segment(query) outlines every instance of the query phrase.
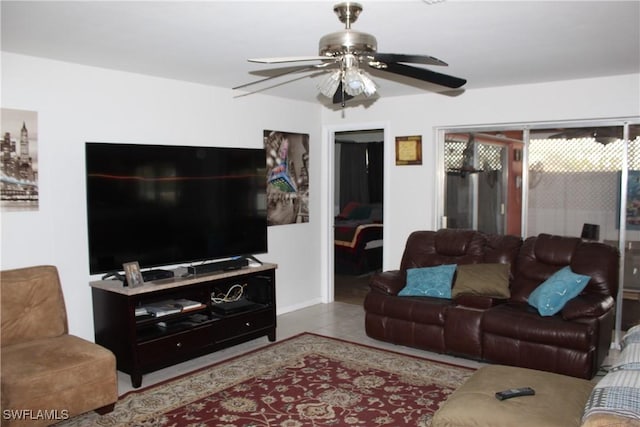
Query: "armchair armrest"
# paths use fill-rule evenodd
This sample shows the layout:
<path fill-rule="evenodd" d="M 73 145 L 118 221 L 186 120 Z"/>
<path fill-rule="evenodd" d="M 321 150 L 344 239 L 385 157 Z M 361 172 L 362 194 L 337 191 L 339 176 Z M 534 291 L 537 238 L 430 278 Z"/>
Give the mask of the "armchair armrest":
<path fill-rule="evenodd" d="M 378 272 L 371 277 L 369 284 L 370 288 L 379 292 L 390 295 L 397 295 L 400 290 L 405 287 L 406 281 L 405 274 L 399 270 L 389 270 L 391 271 Z"/>
<path fill-rule="evenodd" d="M 610 296 L 591 294 L 586 295 L 580 295 L 567 302 L 561 312 L 562 316 L 565 320 L 570 320 L 582 317 L 597 317 L 603 315 L 614 307 L 614 299 Z"/>

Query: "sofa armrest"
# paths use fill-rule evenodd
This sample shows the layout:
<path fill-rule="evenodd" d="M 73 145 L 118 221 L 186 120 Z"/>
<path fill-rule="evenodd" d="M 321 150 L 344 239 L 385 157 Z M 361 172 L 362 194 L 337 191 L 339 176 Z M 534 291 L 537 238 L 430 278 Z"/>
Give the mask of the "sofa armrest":
<path fill-rule="evenodd" d="M 562 316 L 565 320 L 570 320 L 582 317 L 599 317 L 614 307 L 614 301 L 611 296 L 589 294 L 587 295 L 580 295 L 567 302 L 561 312 Z"/>
<path fill-rule="evenodd" d="M 399 270 L 392 270 L 375 273 L 371 278 L 369 282 L 370 289 L 389 295 L 397 295 L 400 290 L 405 286 L 406 282 L 405 275 Z"/>

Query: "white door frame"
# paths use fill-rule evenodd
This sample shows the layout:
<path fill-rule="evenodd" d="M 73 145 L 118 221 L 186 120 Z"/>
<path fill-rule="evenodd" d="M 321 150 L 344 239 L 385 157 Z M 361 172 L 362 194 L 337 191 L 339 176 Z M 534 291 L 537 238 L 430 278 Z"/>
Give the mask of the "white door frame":
<path fill-rule="evenodd" d="M 324 303 L 334 302 L 334 203 L 335 193 L 334 189 L 335 181 L 335 133 L 340 132 L 382 129 L 384 136 L 383 194 L 387 195 L 390 187 L 389 174 L 389 166 L 394 158 L 394 154 L 389 122 L 364 122 L 359 123 L 340 125 L 329 125 L 323 126 L 322 137 L 322 142 L 325 147 L 323 151 L 325 159 L 321 172 L 321 176 L 326 177 L 324 194 L 325 194 L 321 233 L 321 251 L 323 255 L 321 259 L 321 283 L 325 284 L 322 291 L 322 299 Z M 386 197 L 383 199 L 383 218 L 387 219 Z M 383 245 L 383 264 L 388 257 L 386 253 L 388 245 Z M 386 240 L 386 228 L 383 228 L 383 241 Z"/>

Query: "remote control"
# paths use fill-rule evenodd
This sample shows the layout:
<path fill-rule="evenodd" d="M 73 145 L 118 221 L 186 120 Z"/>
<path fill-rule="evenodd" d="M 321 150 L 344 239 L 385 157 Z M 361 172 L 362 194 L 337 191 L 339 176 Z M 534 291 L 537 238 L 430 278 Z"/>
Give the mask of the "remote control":
<path fill-rule="evenodd" d="M 495 395 L 498 400 L 504 400 L 509 399 L 514 397 L 525 396 L 535 395 L 535 391 L 529 387 L 523 387 L 521 388 L 515 388 L 501 391 L 496 393 Z"/>

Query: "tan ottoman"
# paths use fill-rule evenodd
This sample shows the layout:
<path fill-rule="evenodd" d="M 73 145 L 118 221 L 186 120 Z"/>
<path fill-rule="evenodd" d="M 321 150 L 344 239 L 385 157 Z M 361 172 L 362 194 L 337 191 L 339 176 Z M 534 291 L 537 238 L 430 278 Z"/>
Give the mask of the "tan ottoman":
<path fill-rule="evenodd" d="M 580 426 L 584 408 L 594 384 L 587 380 L 542 371 L 498 365 L 489 365 L 481 368 L 472 375 L 469 380 L 454 392 L 434 415 L 431 427 L 474 427 L 478 426 L 503 427 L 565 427 Z M 535 390 L 536 396 L 523 396 L 500 401 L 495 397 L 495 393 L 502 390 L 529 386 Z"/>

